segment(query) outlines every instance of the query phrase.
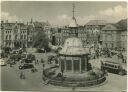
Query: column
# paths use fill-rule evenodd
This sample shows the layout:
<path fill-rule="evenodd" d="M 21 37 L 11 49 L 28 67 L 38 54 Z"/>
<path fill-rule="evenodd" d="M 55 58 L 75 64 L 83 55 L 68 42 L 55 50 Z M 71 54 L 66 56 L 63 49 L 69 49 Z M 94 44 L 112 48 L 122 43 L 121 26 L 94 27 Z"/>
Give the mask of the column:
<path fill-rule="evenodd" d="M 64 60 L 65 68 L 65 73 L 67 71 L 66 66 L 66 56 Z"/>
<path fill-rule="evenodd" d="M 72 72 L 74 72 L 74 65 L 73 56 L 72 59 Z"/>
<path fill-rule="evenodd" d="M 87 65 L 88 61 L 87 56 L 88 55 L 84 56 L 85 60 L 85 71 L 87 71 Z"/>
<path fill-rule="evenodd" d="M 63 61 L 61 59 L 59 59 L 59 69 L 61 70 L 61 66 L 63 65 L 61 63 Z M 60 57 L 59 57 L 60 58 Z"/>
<path fill-rule="evenodd" d="M 79 65 L 80 71 L 81 73 L 81 58 L 79 58 L 79 63 L 80 61 Z"/>

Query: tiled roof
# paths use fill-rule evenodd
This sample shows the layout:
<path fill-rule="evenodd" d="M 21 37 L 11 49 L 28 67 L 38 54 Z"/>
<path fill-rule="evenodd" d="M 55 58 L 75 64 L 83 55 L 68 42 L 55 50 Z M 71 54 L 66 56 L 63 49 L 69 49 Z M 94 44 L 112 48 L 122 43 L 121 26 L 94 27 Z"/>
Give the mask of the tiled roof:
<path fill-rule="evenodd" d="M 121 29 L 117 28 L 118 27 L 114 24 L 107 24 L 106 26 L 101 29 L 104 30 L 119 30 Z"/>
<path fill-rule="evenodd" d="M 14 27 L 15 23 L 5 23 L 3 24 L 5 29 L 12 29 Z"/>
<path fill-rule="evenodd" d="M 45 26 L 50 26 L 50 23 L 48 22 L 34 22 L 34 26 L 36 27 L 40 27 L 43 28 Z"/>
<path fill-rule="evenodd" d="M 27 27 L 28 26 L 22 23 L 16 23 L 18 24 L 14 23 L 5 23 L 3 24 L 5 29 L 12 29 L 17 26 L 20 26 L 21 29 L 26 29 Z"/>
<path fill-rule="evenodd" d="M 90 20 L 89 22 L 84 25 L 106 25 L 108 23 L 104 20 Z"/>

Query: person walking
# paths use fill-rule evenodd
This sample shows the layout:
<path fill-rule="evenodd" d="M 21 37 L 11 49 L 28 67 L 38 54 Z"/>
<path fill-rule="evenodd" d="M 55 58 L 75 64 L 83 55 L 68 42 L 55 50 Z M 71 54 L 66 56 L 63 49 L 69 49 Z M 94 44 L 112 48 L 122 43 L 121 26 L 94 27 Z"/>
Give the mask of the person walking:
<path fill-rule="evenodd" d="M 20 75 L 20 79 L 23 79 L 23 72 L 21 72 Z"/>

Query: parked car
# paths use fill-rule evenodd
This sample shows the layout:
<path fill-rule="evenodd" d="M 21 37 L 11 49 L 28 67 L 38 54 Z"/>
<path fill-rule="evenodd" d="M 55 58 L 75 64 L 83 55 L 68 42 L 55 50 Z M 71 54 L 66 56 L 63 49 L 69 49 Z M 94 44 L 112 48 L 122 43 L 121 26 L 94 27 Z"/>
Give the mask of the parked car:
<path fill-rule="evenodd" d="M 10 59 L 10 61 L 9 59 L 7 63 L 11 65 L 15 65 L 16 63 L 14 60 Z"/>
<path fill-rule="evenodd" d="M 6 66 L 7 65 L 3 59 L 0 59 L 0 66 Z"/>
<path fill-rule="evenodd" d="M 25 65 L 21 65 L 20 64 L 19 69 L 23 70 L 21 69 L 30 69 L 34 68 L 34 65 L 32 64 L 23 64 Z"/>
<path fill-rule="evenodd" d="M 44 49 L 37 49 L 37 52 L 40 53 L 45 53 Z"/>
<path fill-rule="evenodd" d="M 32 60 L 30 59 L 25 59 L 25 63 L 32 63 Z"/>
<path fill-rule="evenodd" d="M 28 59 L 35 60 L 36 59 L 35 56 L 36 55 L 28 54 L 27 57 Z"/>

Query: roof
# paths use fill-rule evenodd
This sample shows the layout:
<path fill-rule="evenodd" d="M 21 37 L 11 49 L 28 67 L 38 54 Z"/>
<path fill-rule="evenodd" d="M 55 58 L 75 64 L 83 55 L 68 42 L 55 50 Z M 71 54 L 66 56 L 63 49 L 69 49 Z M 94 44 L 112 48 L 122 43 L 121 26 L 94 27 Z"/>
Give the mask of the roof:
<path fill-rule="evenodd" d="M 72 18 L 71 23 L 70 21 L 69 27 L 78 27 L 78 25 L 75 18 L 76 17 Z"/>
<path fill-rule="evenodd" d="M 116 23 L 117 27 L 123 30 L 127 30 L 127 19 L 124 19 L 120 20 L 120 21 Z"/>
<path fill-rule="evenodd" d="M 104 30 L 119 30 L 121 29 L 117 28 L 118 27 L 114 24 L 107 24 L 106 26 L 101 29 Z"/>
<path fill-rule="evenodd" d="M 89 22 L 84 25 L 106 25 L 108 23 L 104 20 L 90 20 Z"/>
<path fill-rule="evenodd" d="M 7 29 L 12 29 L 12 27 L 16 24 L 14 23 L 5 23 L 3 24 L 6 30 Z"/>
<path fill-rule="evenodd" d="M 51 26 L 49 22 L 48 21 L 46 22 L 35 22 L 33 23 L 35 27 L 42 28 L 44 28 L 46 26 Z"/>
<path fill-rule="evenodd" d="M 3 24 L 6 30 L 7 29 L 11 29 L 17 26 L 20 26 L 22 30 L 23 29 L 26 29 L 27 27 L 25 24 L 21 23 L 5 23 Z"/>
<path fill-rule="evenodd" d="M 71 37 L 73 38 L 67 38 L 64 44 L 64 46 L 60 52 L 59 53 L 59 54 L 68 55 L 81 55 L 88 54 L 89 51 L 87 51 L 83 48 L 81 40 L 75 37 Z"/>
<path fill-rule="evenodd" d="M 115 56 L 111 58 L 102 58 L 102 61 L 105 62 L 116 64 L 120 64 L 121 63 L 118 59 L 117 56 Z"/>

